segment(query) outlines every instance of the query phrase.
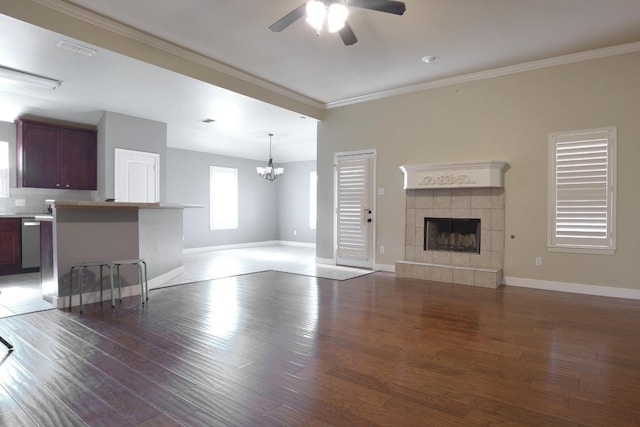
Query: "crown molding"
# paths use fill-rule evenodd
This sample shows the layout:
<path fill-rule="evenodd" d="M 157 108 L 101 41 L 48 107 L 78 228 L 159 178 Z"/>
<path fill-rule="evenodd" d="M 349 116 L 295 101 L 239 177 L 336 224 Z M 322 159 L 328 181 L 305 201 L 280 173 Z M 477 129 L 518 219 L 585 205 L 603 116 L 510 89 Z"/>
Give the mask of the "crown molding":
<path fill-rule="evenodd" d="M 132 27 L 63 0 L 32 0 L 33 2 L 111 32 L 118 35 L 135 41 L 205 67 L 230 76 L 291 99 L 305 104 L 316 109 L 325 110 L 325 104 L 260 78 L 218 61 Z"/>
<path fill-rule="evenodd" d="M 327 103 L 320 102 L 220 62 L 208 57 L 116 21 L 63 0 L 30 0 L 33 2 L 96 26 L 132 40 L 168 53 L 175 56 L 227 75 L 319 110 L 324 110 L 405 94 L 463 83 L 475 81 L 567 64 L 636 52 L 640 51 L 640 42 L 635 42 L 534 61 L 441 79 L 432 81 L 364 95 Z"/>
<path fill-rule="evenodd" d="M 351 98 L 326 104 L 327 109 L 335 108 L 389 97 L 457 84 L 481 80 L 529 71 L 561 65 L 602 58 L 612 56 L 632 53 L 640 51 L 640 41 L 626 44 L 598 49 L 571 54 L 509 66 L 451 77 L 419 84 L 394 89 Z"/>

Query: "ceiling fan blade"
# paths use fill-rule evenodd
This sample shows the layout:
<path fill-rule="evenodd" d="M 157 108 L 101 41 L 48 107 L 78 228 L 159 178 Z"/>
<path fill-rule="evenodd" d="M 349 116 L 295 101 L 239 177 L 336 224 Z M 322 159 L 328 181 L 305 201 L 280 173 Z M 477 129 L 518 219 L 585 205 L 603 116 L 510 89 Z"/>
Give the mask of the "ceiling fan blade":
<path fill-rule="evenodd" d="M 270 30 L 274 32 L 279 32 L 283 30 L 306 14 L 306 3 L 304 3 L 276 22 L 269 27 Z"/>
<path fill-rule="evenodd" d="M 387 0 L 349 0 L 348 5 L 350 6 L 362 8 L 399 15 L 403 15 L 406 10 L 405 3 L 401 1 Z"/>
<path fill-rule="evenodd" d="M 345 45 L 349 46 L 354 44 L 358 41 L 353 31 L 348 22 L 345 21 L 345 23 L 344 27 L 340 30 L 339 29 L 339 34 L 343 41 Z"/>

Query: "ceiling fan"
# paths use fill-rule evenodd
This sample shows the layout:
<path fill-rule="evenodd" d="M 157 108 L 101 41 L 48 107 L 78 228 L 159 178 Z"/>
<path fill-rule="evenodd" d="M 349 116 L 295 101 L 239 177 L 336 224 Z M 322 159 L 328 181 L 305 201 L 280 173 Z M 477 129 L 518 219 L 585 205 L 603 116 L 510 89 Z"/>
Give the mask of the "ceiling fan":
<path fill-rule="evenodd" d="M 338 32 L 345 45 L 352 45 L 356 43 L 357 39 L 347 20 L 349 7 L 355 7 L 399 15 L 403 15 L 406 9 L 405 3 L 401 1 L 387 0 L 312 0 L 306 2 L 293 10 L 270 26 L 269 29 L 275 32 L 280 32 L 302 17 L 306 15 L 306 20 L 316 31 L 319 34 L 326 21 L 329 32 Z"/>

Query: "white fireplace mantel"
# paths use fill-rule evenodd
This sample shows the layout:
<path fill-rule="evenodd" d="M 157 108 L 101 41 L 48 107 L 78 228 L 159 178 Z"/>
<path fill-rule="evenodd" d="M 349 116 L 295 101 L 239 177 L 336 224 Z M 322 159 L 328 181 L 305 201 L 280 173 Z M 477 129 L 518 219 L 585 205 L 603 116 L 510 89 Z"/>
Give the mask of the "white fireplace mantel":
<path fill-rule="evenodd" d="M 490 160 L 492 161 L 478 161 L 466 162 L 407 165 L 399 166 L 404 174 L 404 189 L 436 189 L 461 188 L 503 187 L 503 171 L 507 163 L 503 161 Z"/>

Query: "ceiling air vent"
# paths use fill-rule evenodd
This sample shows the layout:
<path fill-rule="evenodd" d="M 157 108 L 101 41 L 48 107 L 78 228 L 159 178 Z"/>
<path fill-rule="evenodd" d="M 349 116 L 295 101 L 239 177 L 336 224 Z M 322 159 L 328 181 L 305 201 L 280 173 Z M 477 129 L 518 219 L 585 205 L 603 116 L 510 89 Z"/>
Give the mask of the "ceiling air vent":
<path fill-rule="evenodd" d="M 83 46 L 70 42 L 61 40 L 56 43 L 56 46 L 82 55 L 89 56 L 94 56 L 97 52 L 96 50 Z"/>

